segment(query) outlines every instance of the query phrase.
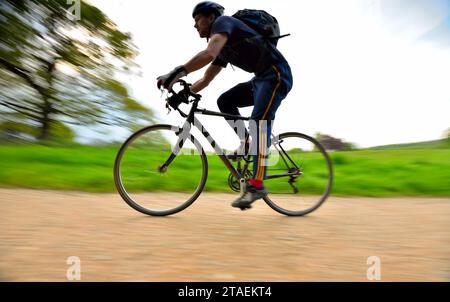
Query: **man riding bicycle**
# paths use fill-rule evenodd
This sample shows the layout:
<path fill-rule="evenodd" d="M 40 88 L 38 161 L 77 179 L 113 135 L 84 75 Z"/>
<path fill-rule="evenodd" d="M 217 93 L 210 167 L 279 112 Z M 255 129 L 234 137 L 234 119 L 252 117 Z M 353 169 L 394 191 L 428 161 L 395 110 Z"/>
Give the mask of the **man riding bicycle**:
<path fill-rule="evenodd" d="M 196 93 L 207 87 L 220 71 L 229 63 L 255 75 L 251 81 L 239 84 L 221 95 L 218 100 L 218 106 L 221 112 L 233 115 L 240 115 L 238 108 L 254 106 L 251 117 L 255 127 L 250 127 L 250 134 L 256 147 L 256 156 L 253 156 L 253 176 L 247 185 L 244 193 L 232 203 L 232 207 L 245 208 L 250 208 L 252 202 L 263 197 L 268 193 L 262 182 L 266 176 L 266 167 L 270 142 L 270 134 L 276 111 L 281 102 L 292 88 L 292 76 L 290 68 L 286 60 L 278 50 L 273 42 L 266 39 L 242 21 L 236 18 L 223 15 L 224 9 L 220 4 L 204 0 L 195 6 L 192 15 L 195 21 L 195 26 L 201 38 L 208 38 L 208 46 L 185 64 L 177 67 L 170 72 L 157 78 L 157 86 L 170 89 L 174 83 L 182 77 L 211 63 L 206 70 L 203 77 L 192 85 L 191 90 Z M 237 126 L 246 129 L 243 120 L 229 121 L 236 133 L 240 130 L 233 127 Z M 241 139 L 241 148 L 248 152 L 248 132 L 245 130 L 245 137 Z"/>

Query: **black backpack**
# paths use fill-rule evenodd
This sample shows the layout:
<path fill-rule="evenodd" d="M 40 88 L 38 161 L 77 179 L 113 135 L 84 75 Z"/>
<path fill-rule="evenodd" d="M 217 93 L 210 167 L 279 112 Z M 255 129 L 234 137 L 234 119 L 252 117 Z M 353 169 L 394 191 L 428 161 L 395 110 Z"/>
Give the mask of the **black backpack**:
<path fill-rule="evenodd" d="M 240 20 L 260 34 L 264 38 L 269 39 L 271 43 L 272 43 L 276 46 L 278 39 L 289 35 L 290 34 L 280 36 L 280 28 L 277 19 L 265 11 L 263 10 L 248 9 L 244 9 L 236 12 L 232 17 Z"/>

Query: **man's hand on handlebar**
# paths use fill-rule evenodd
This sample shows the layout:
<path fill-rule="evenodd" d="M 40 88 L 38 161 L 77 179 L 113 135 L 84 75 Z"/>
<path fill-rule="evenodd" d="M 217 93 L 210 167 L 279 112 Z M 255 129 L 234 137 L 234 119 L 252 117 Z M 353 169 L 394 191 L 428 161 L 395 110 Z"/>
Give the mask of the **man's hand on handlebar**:
<path fill-rule="evenodd" d="M 186 70 L 183 65 L 176 67 L 175 69 L 168 73 L 157 78 L 157 86 L 159 90 L 162 86 L 166 89 L 170 91 L 172 87 L 180 78 L 185 76 L 187 75 Z"/>

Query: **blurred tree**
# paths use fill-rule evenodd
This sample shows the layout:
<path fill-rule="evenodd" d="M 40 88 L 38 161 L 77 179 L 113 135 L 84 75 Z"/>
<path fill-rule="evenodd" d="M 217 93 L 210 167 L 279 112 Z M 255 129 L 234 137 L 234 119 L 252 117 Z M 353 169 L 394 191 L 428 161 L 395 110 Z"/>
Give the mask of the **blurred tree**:
<path fill-rule="evenodd" d="M 0 124 L 0 140 L 3 141 L 12 142 L 16 143 L 22 141 L 32 141 L 36 140 L 39 136 L 39 128 L 31 125 L 18 122 L 7 121 Z M 65 144 L 74 142 L 75 135 L 73 131 L 67 126 L 61 122 L 57 121 L 53 121 L 53 126 L 50 127 L 49 134 L 52 139 L 52 142 L 63 143 Z"/>
<path fill-rule="evenodd" d="M 13 142 L 24 141 L 29 141 L 34 140 L 37 135 L 37 128 L 29 125 L 18 122 L 12 122 L 8 121 L 0 124 L 0 140 L 3 141 Z"/>
<path fill-rule="evenodd" d="M 344 148 L 344 143 L 341 139 L 335 138 L 329 135 L 322 134 L 318 139 L 322 146 L 327 150 L 343 150 Z"/>
<path fill-rule="evenodd" d="M 354 143 L 348 142 L 344 142 L 344 145 L 342 150 L 345 151 L 350 151 L 357 150 L 358 148 L 358 146 Z"/>
<path fill-rule="evenodd" d="M 356 144 L 348 142 L 346 142 L 341 139 L 335 138 L 329 135 L 323 134 L 319 132 L 315 133 L 315 137 L 323 147 L 327 150 L 338 150 L 347 151 L 356 150 L 357 148 Z"/>
<path fill-rule="evenodd" d="M 79 20 L 72 18 L 73 4 L 67 4 L 67 0 L 0 0 L 0 111 L 2 120 L 39 128 L 37 137 L 44 140 L 51 138 L 51 128 L 62 124 L 89 125 L 97 124 L 118 125 L 129 128 L 136 128 L 136 124 L 143 124 L 152 121 L 153 114 L 151 110 L 141 105 L 130 97 L 125 86 L 114 77 L 119 74 L 129 74 L 135 71 L 137 65 L 132 63 L 137 51 L 131 40 L 130 34 L 119 31 L 114 23 L 97 8 L 83 1 L 80 2 Z"/>

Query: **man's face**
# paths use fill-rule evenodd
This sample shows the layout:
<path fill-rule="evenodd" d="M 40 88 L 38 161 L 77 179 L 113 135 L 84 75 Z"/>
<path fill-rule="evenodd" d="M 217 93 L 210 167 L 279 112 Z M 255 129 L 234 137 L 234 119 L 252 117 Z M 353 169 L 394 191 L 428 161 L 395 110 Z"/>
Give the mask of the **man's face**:
<path fill-rule="evenodd" d="M 210 30 L 210 26 L 214 19 L 214 15 L 204 16 L 206 15 L 197 14 L 194 19 L 195 23 L 194 27 L 196 28 L 201 38 L 208 38 L 210 33 L 209 30 Z"/>

